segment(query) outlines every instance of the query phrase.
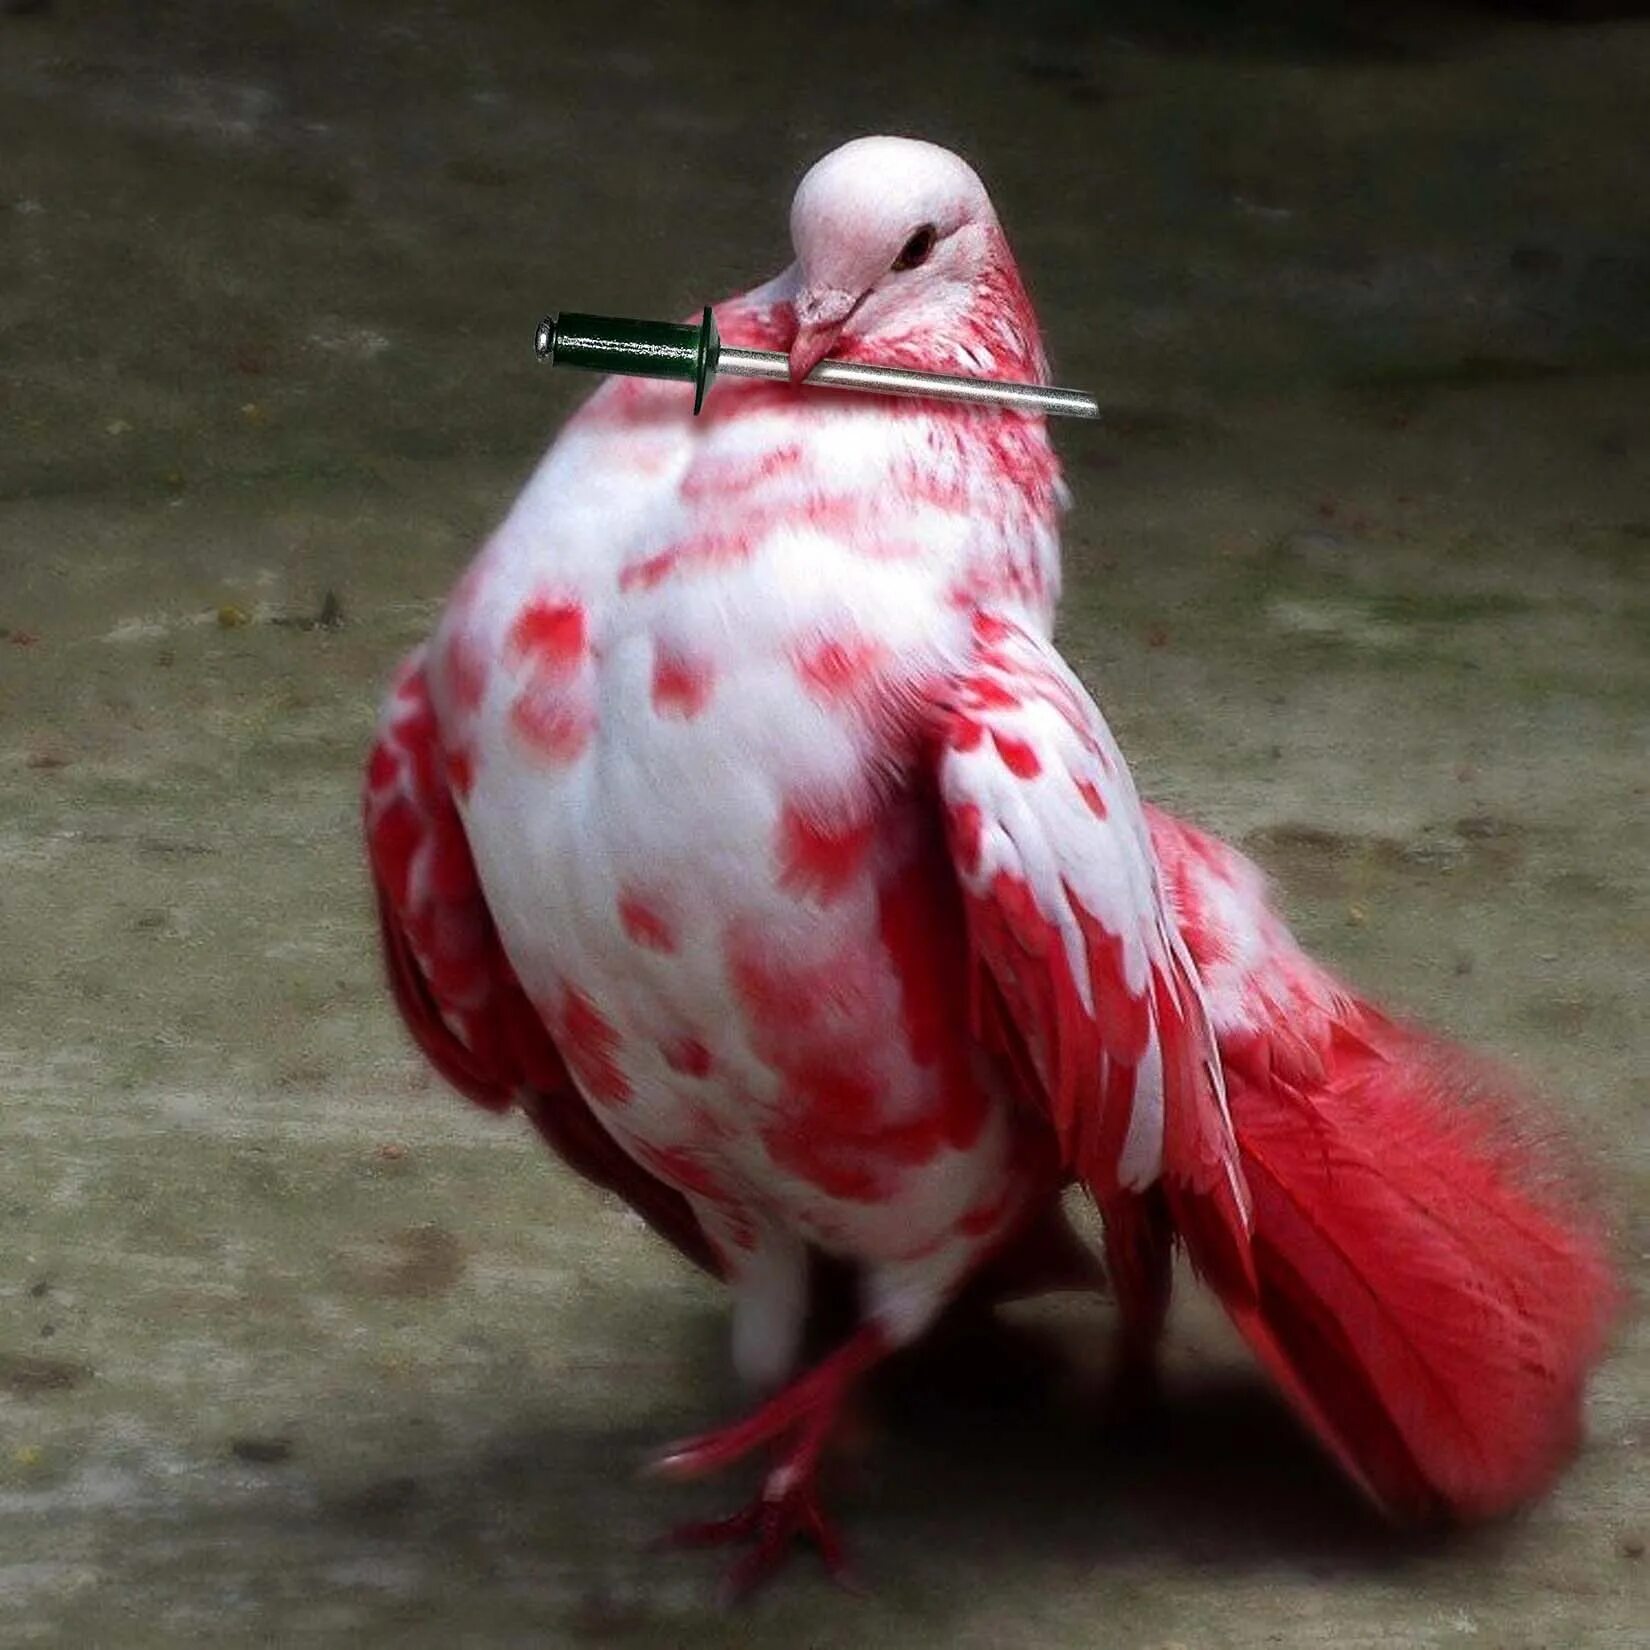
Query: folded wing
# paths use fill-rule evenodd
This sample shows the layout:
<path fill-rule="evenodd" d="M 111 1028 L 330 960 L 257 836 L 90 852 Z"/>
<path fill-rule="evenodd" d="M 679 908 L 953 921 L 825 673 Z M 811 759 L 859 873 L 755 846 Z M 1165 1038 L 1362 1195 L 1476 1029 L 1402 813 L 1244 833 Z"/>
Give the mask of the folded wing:
<path fill-rule="evenodd" d="M 1071 1170 L 1105 1208 L 1160 1183 L 1194 1264 L 1234 1303 L 1253 1291 L 1247 1195 L 1227 1111 L 1218 1053 L 1194 966 L 1163 895 L 1142 808 L 1115 741 L 1096 706 L 1050 644 L 1007 617 L 984 612 L 976 618 L 973 653 L 942 716 L 938 776 L 951 851 L 967 908 L 973 958 L 975 1032 L 1022 1071 L 1027 1098 L 1045 1112 Z"/>

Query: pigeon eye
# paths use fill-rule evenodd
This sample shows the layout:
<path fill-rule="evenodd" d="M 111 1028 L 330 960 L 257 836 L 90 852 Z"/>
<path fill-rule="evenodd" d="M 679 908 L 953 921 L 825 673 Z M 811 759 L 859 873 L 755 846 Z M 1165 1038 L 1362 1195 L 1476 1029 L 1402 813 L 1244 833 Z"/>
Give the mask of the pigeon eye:
<path fill-rule="evenodd" d="M 936 242 L 937 232 L 933 224 L 925 224 L 909 238 L 891 266 L 894 271 L 901 272 L 917 267 L 927 260 Z"/>

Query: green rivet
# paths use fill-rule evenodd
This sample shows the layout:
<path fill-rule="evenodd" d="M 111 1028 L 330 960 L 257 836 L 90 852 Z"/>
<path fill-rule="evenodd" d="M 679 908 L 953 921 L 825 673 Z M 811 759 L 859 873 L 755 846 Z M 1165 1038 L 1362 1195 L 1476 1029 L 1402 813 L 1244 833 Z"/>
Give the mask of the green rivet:
<path fill-rule="evenodd" d="M 717 366 L 720 353 L 720 339 L 711 308 L 705 305 L 697 343 L 694 414 L 699 414 L 706 393 Z"/>
<path fill-rule="evenodd" d="M 626 375 L 695 383 L 694 414 L 698 414 L 716 369 L 721 343 L 710 307 L 705 306 L 700 326 L 563 312 L 539 322 L 534 343 L 537 356 L 551 364 L 611 375 Z"/>

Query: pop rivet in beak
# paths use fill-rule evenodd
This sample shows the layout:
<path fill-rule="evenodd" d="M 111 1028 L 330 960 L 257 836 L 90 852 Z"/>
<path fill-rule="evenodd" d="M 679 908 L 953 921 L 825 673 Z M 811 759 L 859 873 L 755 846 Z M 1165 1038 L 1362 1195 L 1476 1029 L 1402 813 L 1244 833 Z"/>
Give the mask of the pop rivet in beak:
<path fill-rule="evenodd" d="M 778 352 L 723 346 L 710 307 L 705 308 L 699 326 L 562 312 L 539 322 L 534 347 L 539 358 L 556 365 L 603 373 L 690 382 L 695 385 L 694 413 L 698 413 L 714 375 L 781 382 L 790 382 L 788 357 Z M 816 365 L 802 382 L 804 386 L 934 399 L 1083 418 L 1098 417 L 1097 401 L 1082 392 L 1022 382 L 976 378 L 829 359 Z"/>

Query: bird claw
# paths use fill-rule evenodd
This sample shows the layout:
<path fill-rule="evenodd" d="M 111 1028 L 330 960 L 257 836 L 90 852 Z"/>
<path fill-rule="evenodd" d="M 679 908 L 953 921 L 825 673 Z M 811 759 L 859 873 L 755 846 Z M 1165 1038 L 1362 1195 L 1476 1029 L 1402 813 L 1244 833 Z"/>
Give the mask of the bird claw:
<path fill-rule="evenodd" d="M 674 1527 L 658 1540 L 655 1545 L 669 1548 L 694 1549 L 718 1546 L 745 1539 L 756 1531 L 763 1503 L 759 1499 L 740 1511 L 719 1519 L 685 1522 Z"/>
<path fill-rule="evenodd" d="M 842 1585 L 856 1591 L 838 1534 L 818 1503 L 817 1476 L 821 1453 L 851 1381 L 884 1355 L 887 1345 L 878 1327 L 866 1325 L 820 1365 L 785 1388 L 740 1422 L 675 1444 L 653 1463 L 653 1470 L 674 1478 L 696 1477 L 719 1470 L 764 1445 L 777 1445 L 780 1458 L 765 1480 L 761 1493 L 750 1506 L 726 1518 L 682 1525 L 663 1540 L 669 1547 L 705 1547 L 750 1541 L 754 1545 L 733 1566 L 723 1587 L 726 1602 L 745 1598 L 780 1567 L 794 1542 L 807 1538 L 817 1547 L 828 1572 Z"/>
<path fill-rule="evenodd" d="M 687 1523 L 676 1527 L 664 1539 L 664 1545 L 679 1548 L 703 1548 L 751 1541 L 754 1545 L 731 1566 L 722 1586 L 724 1604 L 740 1603 L 776 1573 L 789 1555 L 793 1543 L 807 1538 L 818 1549 L 828 1574 L 841 1586 L 856 1593 L 862 1590 L 847 1561 L 841 1538 L 820 1505 L 812 1483 L 794 1483 L 776 1491 L 770 1485 L 747 1507 L 725 1518 Z"/>

